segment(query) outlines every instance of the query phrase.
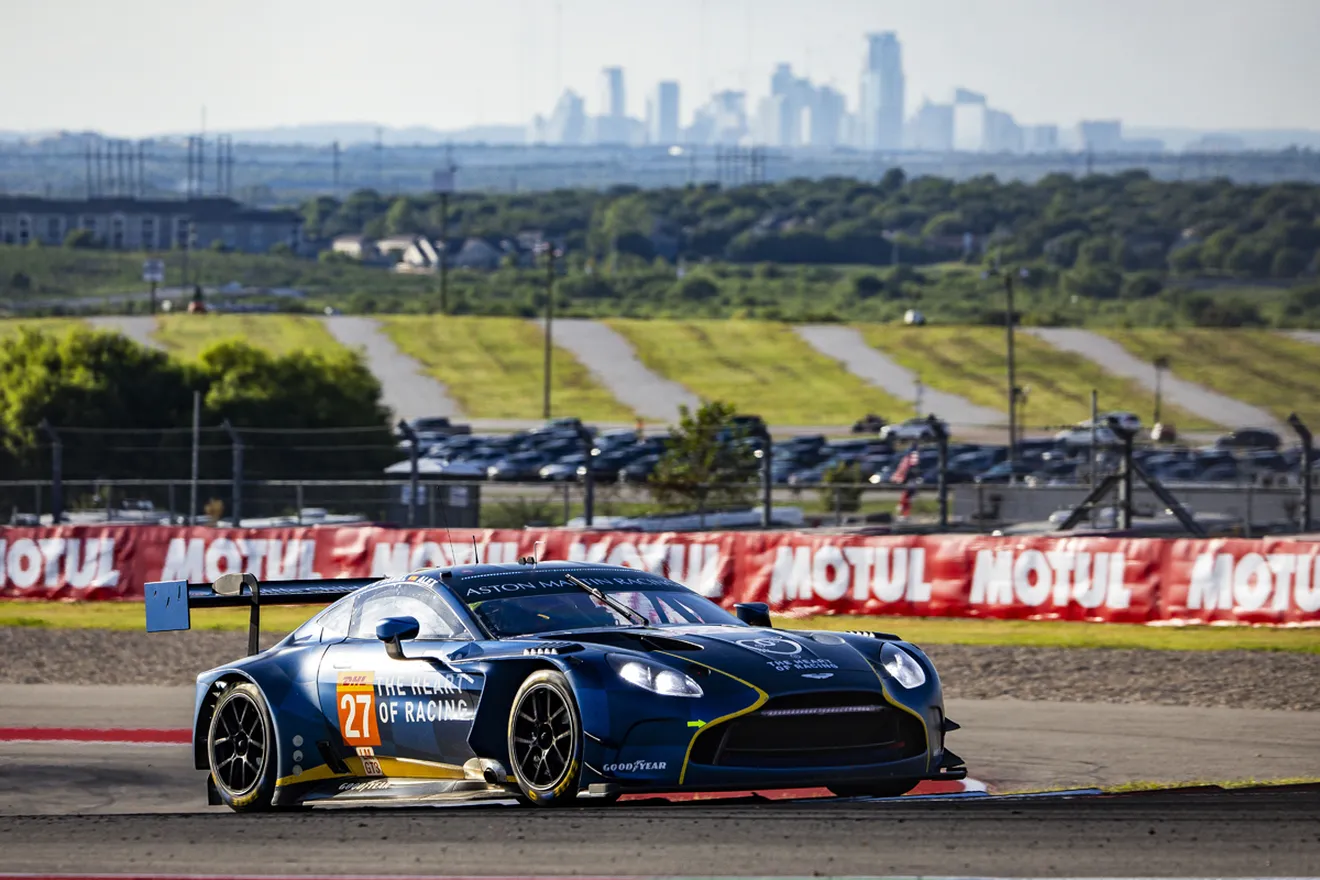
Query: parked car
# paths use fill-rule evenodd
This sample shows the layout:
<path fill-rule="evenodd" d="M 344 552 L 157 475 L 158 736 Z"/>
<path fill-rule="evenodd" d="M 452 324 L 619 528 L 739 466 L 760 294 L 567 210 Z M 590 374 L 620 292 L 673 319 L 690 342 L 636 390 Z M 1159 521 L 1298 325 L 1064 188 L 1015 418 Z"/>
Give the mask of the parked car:
<path fill-rule="evenodd" d="M 1121 445 L 1119 439 L 1113 430 L 1106 426 L 1098 426 L 1093 429 L 1088 423 L 1075 427 L 1062 430 L 1054 436 L 1054 441 L 1068 448 L 1090 447 L 1093 441 L 1099 446 L 1114 446 Z"/>
<path fill-rule="evenodd" d="M 1277 450 L 1282 446 L 1282 442 L 1278 434 L 1272 430 L 1264 429 L 1248 428 L 1250 429 L 1241 429 L 1219 437 L 1214 444 L 1216 448 L 1225 449 L 1254 449 Z"/>
<path fill-rule="evenodd" d="M 936 439 L 936 433 L 926 418 L 913 418 L 898 424 L 890 424 L 881 429 L 879 437 L 883 440 L 905 442 L 924 442 Z M 947 424 L 939 422 L 944 428 L 947 434 Z"/>

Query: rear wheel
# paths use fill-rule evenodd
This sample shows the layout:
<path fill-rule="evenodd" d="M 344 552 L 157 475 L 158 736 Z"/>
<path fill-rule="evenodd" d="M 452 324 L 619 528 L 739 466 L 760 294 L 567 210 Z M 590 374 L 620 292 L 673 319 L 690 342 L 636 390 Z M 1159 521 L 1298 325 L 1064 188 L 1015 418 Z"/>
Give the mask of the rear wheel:
<path fill-rule="evenodd" d="M 239 812 L 269 810 L 275 789 L 276 775 L 276 759 L 273 726 L 265 699 L 257 687 L 249 683 L 230 685 L 217 702 L 208 731 L 207 747 L 208 761 L 218 795 L 226 805 Z"/>
<path fill-rule="evenodd" d="M 576 700 L 567 679 L 558 671 L 542 670 L 531 674 L 521 686 L 514 699 L 509 721 L 508 744 L 513 773 L 521 789 L 531 803 L 540 806 L 559 806 L 574 803 L 581 779 L 582 729 Z"/>
<path fill-rule="evenodd" d="M 907 793 L 916 787 L 920 780 L 912 779 L 896 779 L 883 782 L 854 785 L 845 784 L 829 786 L 829 790 L 838 797 L 897 797 Z"/>

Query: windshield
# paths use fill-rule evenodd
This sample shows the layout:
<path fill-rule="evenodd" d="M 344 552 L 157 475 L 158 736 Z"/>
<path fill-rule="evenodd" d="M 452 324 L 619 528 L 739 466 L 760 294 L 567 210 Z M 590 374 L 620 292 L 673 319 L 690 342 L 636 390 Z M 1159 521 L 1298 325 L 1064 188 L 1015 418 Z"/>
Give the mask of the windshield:
<path fill-rule="evenodd" d="M 631 620 L 584 591 L 523 595 L 469 602 L 469 608 L 495 637 L 508 637 L 577 629 L 637 626 L 636 621 Z M 712 602 L 686 590 L 663 590 L 609 591 L 610 598 L 640 613 L 653 626 L 697 624 L 743 625 L 739 620 Z"/>

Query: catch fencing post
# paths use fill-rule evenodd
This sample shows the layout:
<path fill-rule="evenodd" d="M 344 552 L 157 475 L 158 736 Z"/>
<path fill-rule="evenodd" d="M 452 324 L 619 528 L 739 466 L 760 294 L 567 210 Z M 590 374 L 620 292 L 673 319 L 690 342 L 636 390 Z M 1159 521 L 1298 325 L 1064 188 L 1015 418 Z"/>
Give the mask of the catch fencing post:
<path fill-rule="evenodd" d="M 757 428 L 756 432 L 753 436 L 760 440 L 761 447 L 758 451 L 762 461 L 762 494 L 763 498 L 762 523 L 762 528 L 768 530 L 772 527 L 773 521 L 772 511 L 773 493 L 772 461 L 773 453 L 773 445 L 771 436 L 767 428 L 762 426 Z M 838 492 L 836 488 L 835 496 L 837 509 Z"/>
<path fill-rule="evenodd" d="M 947 529 L 949 524 L 947 471 L 948 459 L 948 433 L 944 424 L 932 414 L 928 416 L 927 422 L 936 437 L 938 453 L 937 478 L 937 487 L 939 514 L 939 524 L 942 529 Z"/>
<path fill-rule="evenodd" d="M 1301 440 L 1302 457 L 1300 465 L 1302 488 L 1300 528 L 1303 533 L 1310 532 L 1312 520 L 1312 476 L 1314 460 L 1313 437 L 1310 431 L 1297 414 L 1293 413 L 1288 418 L 1288 423 L 1299 436 Z"/>
<path fill-rule="evenodd" d="M 51 490 L 52 524 L 57 525 L 61 522 L 63 514 L 62 457 L 62 442 L 58 434 L 48 420 L 43 419 L 39 426 L 40 430 L 48 436 L 51 442 L 52 457 L 51 462 Z M 38 504 L 38 515 L 40 505 Z"/>
<path fill-rule="evenodd" d="M 584 525 L 589 528 L 593 526 L 594 516 L 594 481 L 593 456 L 597 453 L 594 437 L 584 426 L 578 425 L 578 439 L 582 443 L 584 458 Z"/>
<path fill-rule="evenodd" d="M 407 525 L 412 528 L 416 523 L 416 513 L 419 477 L 419 441 L 417 435 L 411 426 L 404 420 L 400 420 L 397 426 L 398 430 L 409 440 L 410 483 Z"/>
<path fill-rule="evenodd" d="M 244 451 L 241 436 L 226 418 L 222 423 L 222 427 L 230 437 L 232 452 L 232 464 L 231 487 L 232 496 L 231 507 L 231 520 L 235 528 L 241 528 L 242 487 L 243 483 L 243 455 Z"/>

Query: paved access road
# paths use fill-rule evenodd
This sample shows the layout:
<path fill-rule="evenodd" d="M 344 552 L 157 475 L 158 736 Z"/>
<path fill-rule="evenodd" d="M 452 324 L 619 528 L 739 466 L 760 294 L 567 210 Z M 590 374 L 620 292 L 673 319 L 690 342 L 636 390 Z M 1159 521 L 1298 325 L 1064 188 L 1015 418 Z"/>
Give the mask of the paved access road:
<path fill-rule="evenodd" d="M 1165 400 L 1213 423 L 1233 427 L 1260 427 L 1281 430 L 1279 422 L 1268 412 L 1211 390 L 1188 380 L 1166 373 L 1162 381 L 1162 394 Z M 1155 370 L 1151 364 L 1131 354 L 1119 344 L 1097 333 L 1085 330 L 1068 328 L 1027 328 L 1027 332 L 1060 349 L 1078 354 L 1095 362 L 1111 373 L 1132 379 L 1153 391 L 1155 386 Z"/>
<path fill-rule="evenodd" d="M 867 344 L 860 331 L 851 327 L 835 325 L 806 325 L 795 328 L 801 338 L 823 355 L 836 359 L 852 374 L 904 401 L 913 400 L 918 376 Z M 922 391 L 922 412 L 934 414 L 952 426 L 987 426 L 1000 425 L 1006 423 L 1006 414 L 993 409 L 976 405 L 961 397 L 925 387 Z M 887 414 L 891 421 L 901 420 L 897 414 Z"/>
<path fill-rule="evenodd" d="M 458 417 L 460 409 L 443 384 L 426 374 L 422 365 L 399 350 L 375 319 L 355 316 L 331 316 L 324 319 L 327 329 L 342 345 L 363 350 L 369 369 L 381 383 L 384 403 L 392 409 L 398 418 L 407 419 L 429 416 Z"/>
<path fill-rule="evenodd" d="M 87 318 L 88 322 L 94 329 L 120 333 L 131 340 L 145 347 L 163 350 L 164 346 L 154 336 L 156 321 L 155 316 L 143 315 L 141 316 L 96 316 Z"/>
<path fill-rule="evenodd" d="M 680 405 L 695 410 L 701 402 L 698 396 L 682 385 L 653 372 L 639 360 L 627 339 L 602 322 L 583 319 L 558 319 L 554 321 L 553 342 L 570 352 L 617 400 L 647 421 L 668 424 L 677 421 Z"/>

